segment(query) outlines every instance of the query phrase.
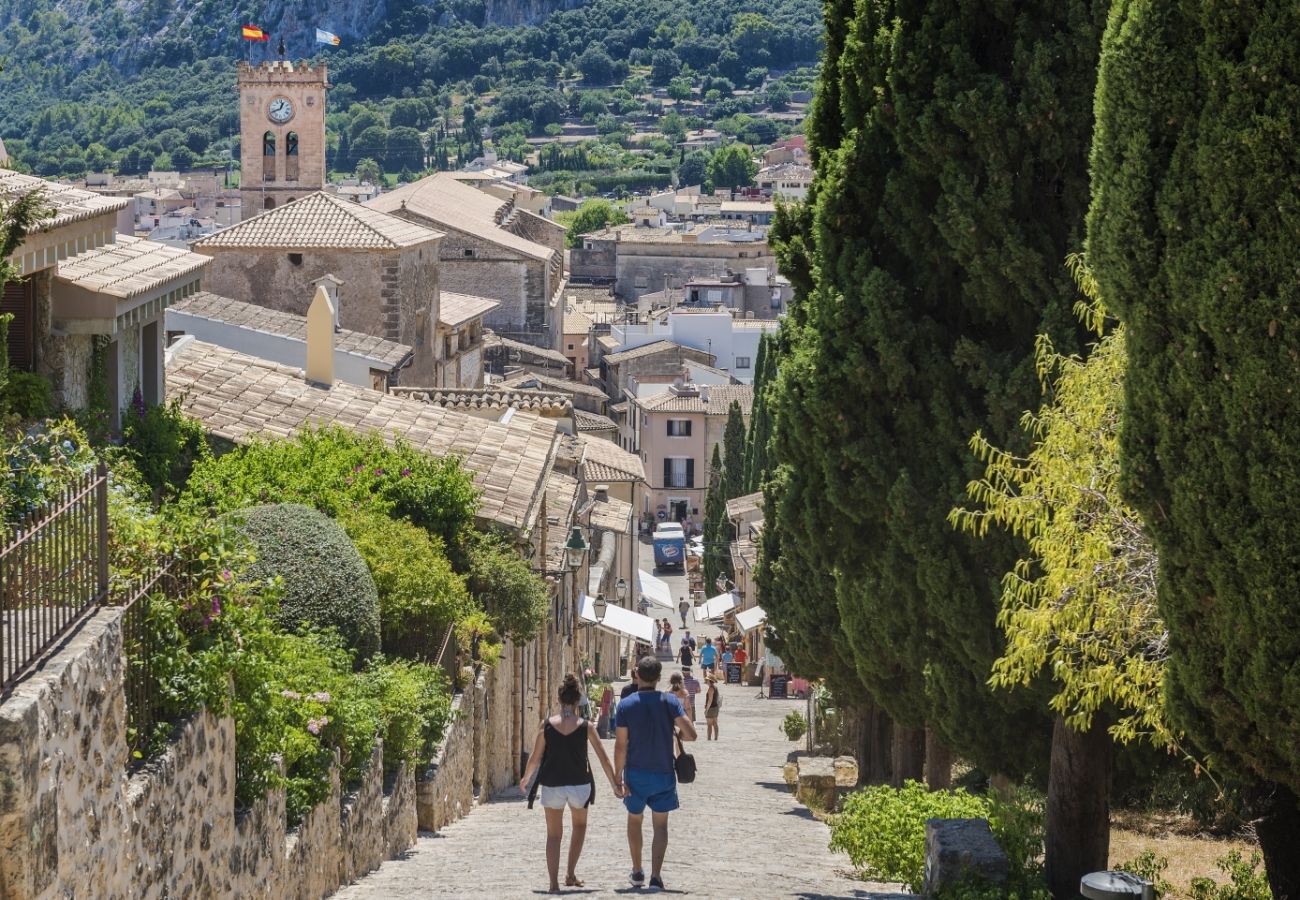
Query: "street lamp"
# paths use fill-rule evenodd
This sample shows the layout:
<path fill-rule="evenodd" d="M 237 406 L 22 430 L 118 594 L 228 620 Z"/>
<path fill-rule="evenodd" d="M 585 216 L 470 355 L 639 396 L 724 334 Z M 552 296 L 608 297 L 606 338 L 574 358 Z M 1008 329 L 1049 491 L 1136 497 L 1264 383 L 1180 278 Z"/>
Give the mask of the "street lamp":
<path fill-rule="evenodd" d="M 593 603 L 593 610 L 596 623 L 602 622 L 607 612 L 608 604 L 603 594 L 598 594 Z"/>
<path fill-rule="evenodd" d="M 582 565 L 585 556 L 589 549 L 589 545 L 582 533 L 581 528 L 575 524 L 571 530 L 569 537 L 564 546 L 568 566 L 575 575 L 577 571 Z"/>
<path fill-rule="evenodd" d="M 627 598 L 628 592 L 628 585 L 625 579 L 621 577 L 617 581 L 615 587 L 616 596 L 621 605 Z"/>

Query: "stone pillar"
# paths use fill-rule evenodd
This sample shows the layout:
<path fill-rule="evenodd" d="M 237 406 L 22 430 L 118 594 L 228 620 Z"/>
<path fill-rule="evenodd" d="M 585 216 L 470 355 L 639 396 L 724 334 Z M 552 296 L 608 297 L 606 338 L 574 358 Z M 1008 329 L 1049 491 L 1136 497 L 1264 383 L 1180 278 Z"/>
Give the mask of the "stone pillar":
<path fill-rule="evenodd" d="M 1010 862 L 994 838 L 986 819 L 929 819 L 925 827 L 925 870 L 923 893 L 930 897 L 942 890 L 973 879 L 995 886 L 1004 886 L 1009 878 Z"/>

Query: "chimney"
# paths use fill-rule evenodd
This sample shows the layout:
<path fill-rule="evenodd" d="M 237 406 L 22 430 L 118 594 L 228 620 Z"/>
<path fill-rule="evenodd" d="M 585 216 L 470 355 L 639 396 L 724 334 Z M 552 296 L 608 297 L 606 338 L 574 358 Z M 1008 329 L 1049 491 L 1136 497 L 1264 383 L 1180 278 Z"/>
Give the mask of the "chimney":
<path fill-rule="evenodd" d="M 338 290 L 345 283 L 331 274 L 327 274 L 311 282 L 312 286 L 317 290 L 324 289 L 334 310 L 333 326 L 335 331 L 340 330 L 339 313 L 340 305 L 339 301 Z"/>
<path fill-rule="evenodd" d="M 597 501 L 606 502 L 609 500 L 609 488 L 608 484 L 598 484 L 594 486 L 594 497 Z"/>
<path fill-rule="evenodd" d="M 324 284 L 318 286 L 307 315 L 307 330 L 306 377 L 308 381 L 329 387 L 334 384 L 334 341 L 336 309 Z"/>

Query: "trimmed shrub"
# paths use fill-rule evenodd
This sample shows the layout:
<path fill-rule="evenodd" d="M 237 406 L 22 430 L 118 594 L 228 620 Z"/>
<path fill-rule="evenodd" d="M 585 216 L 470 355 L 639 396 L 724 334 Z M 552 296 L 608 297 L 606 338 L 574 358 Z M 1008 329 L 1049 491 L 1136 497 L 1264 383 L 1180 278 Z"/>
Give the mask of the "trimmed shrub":
<path fill-rule="evenodd" d="M 284 584 L 278 617 L 281 626 L 294 632 L 310 626 L 335 629 L 361 662 L 379 650 L 380 628 L 377 590 L 366 564 L 341 527 L 323 513 L 299 504 L 271 504 L 237 512 L 237 528 L 253 545 L 256 558 L 247 571 L 248 578 L 264 581 L 279 577 Z"/>

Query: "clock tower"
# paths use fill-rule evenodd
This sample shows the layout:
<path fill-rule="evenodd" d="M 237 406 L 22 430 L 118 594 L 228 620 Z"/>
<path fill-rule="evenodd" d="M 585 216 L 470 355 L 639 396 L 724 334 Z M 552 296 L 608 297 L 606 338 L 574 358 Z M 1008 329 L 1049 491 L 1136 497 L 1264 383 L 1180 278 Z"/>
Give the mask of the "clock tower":
<path fill-rule="evenodd" d="M 238 80 L 240 100 L 241 152 L 241 218 L 245 219 L 324 188 L 326 181 L 325 93 L 328 87 L 327 64 L 293 63 L 287 60 L 272 60 L 255 66 L 245 62 L 239 63 Z"/>

